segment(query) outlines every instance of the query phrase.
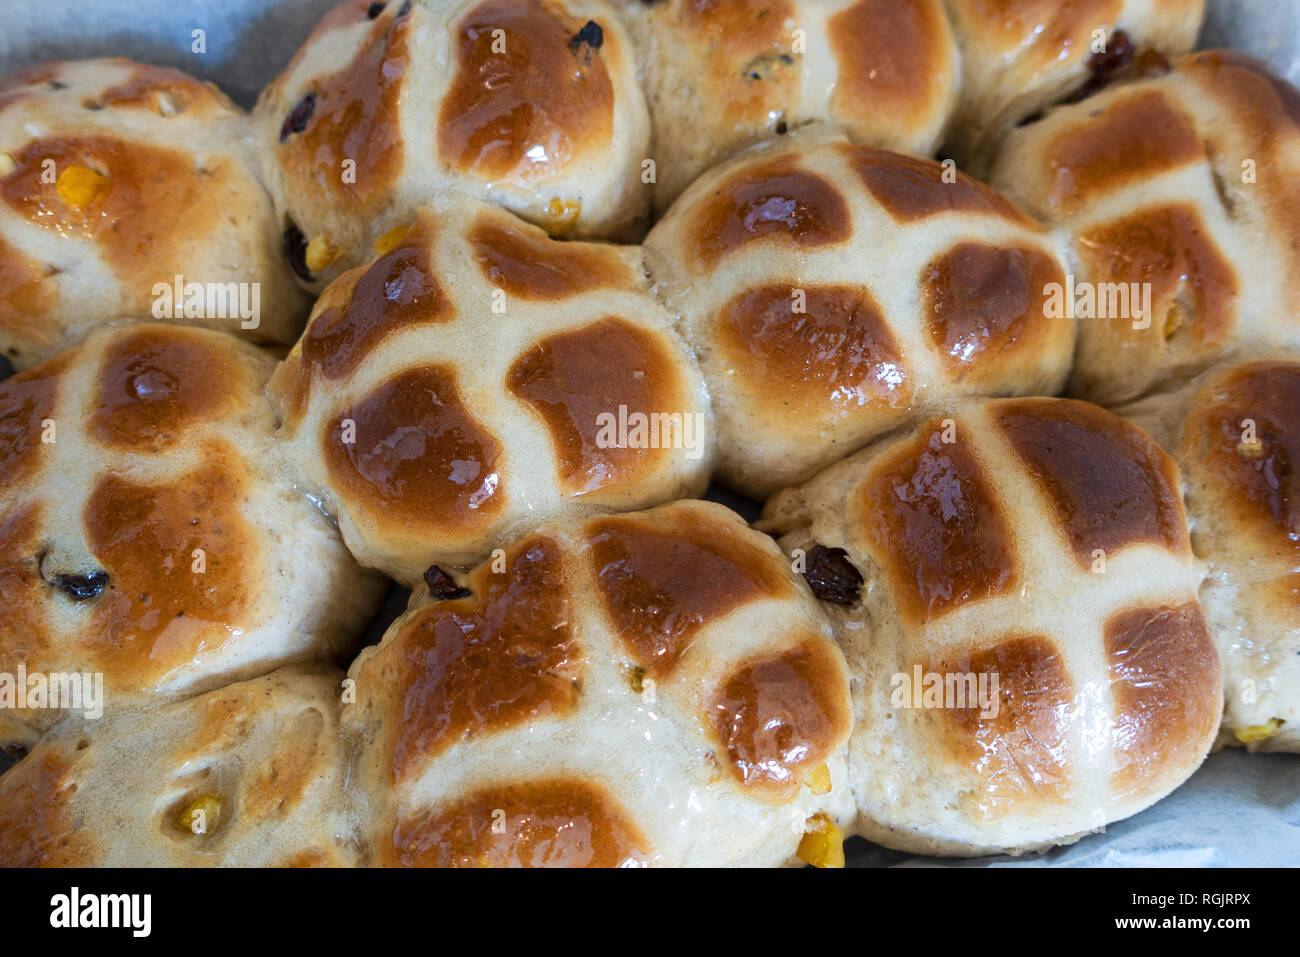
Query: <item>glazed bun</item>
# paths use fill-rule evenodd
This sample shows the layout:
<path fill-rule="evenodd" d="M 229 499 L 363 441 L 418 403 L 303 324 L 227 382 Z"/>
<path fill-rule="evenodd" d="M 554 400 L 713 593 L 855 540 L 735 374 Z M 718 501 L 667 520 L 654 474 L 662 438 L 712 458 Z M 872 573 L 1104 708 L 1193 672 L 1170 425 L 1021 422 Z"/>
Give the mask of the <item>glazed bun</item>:
<path fill-rule="evenodd" d="M 628 27 L 636 43 L 655 133 L 655 204 L 662 211 L 701 173 L 745 147 L 820 120 L 840 127 L 856 142 L 907 153 L 930 155 L 940 143 L 956 101 L 960 71 L 956 44 L 940 0 L 728 0 L 722 3 L 676 0 L 647 4 L 639 0 L 623 0 Z"/>
<path fill-rule="evenodd" d="M 644 507 L 703 492 L 712 464 L 712 421 L 699 372 L 646 285 L 636 248 L 551 240 L 539 229 L 493 206 L 462 199 L 443 210 L 424 209 L 398 244 L 373 263 L 343 275 L 322 296 L 302 339 L 271 381 L 271 393 L 283 416 L 280 444 L 302 482 L 338 518 L 345 540 L 360 560 L 410 584 L 432 564 L 473 565 L 495 547 L 553 517 Z"/>
<path fill-rule="evenodd" d="M 23 760 L 0 777 L 0 866 L 90 867 L 301 866 L 346 866 L 360 863 L 359 833 L 342 788 L 345 771 L 338 725 L 341 674 L 329 670 L 291 667 L 182 701 L 142 710 L 111 710 L 95 722 L 70 719 L 45 736 Z"/>
<path fill-rule="evenodd" d="M 1013 128 L 1066 98 L 1082 96 L 1108 81 L 1128 76 L 1193 49 L 1205 11 L 1204 0 L 945 0 L 954 31 L 959 39 L 963 69 L 962 94 L 949 146 L 964 168 L 980 176 Z"/>
<path fill-rule="evenodd" d="M 267 672 L 281 663 L 347 652 L 380 596 L 378 579 L 358 568 L 329 522 L 284 478 L 273 447 L 275 420 L 262 391 L 275 361 L 257 348 L 222 333 L 175 325 L 143 323 L 101 326 L 82 344 L 0 383 L 0 584 L 5 607 L 0 640 L 0 734 L 19 735 L 11 724 L 46 726 L 64 711 L 50 699 L 15 698 L 18 674 L 100 673 L 110 708 L 161 700 Z"/>
<path fill-rule="evenodd" d="M 995 191 L 938 163 L 814 135 L 750 151 L 700 178 L 652 230 L 645 243 L 647 269 L 700 359 L 717 414 L 721 481 L 756 498 L 804 479 L 928 406 L 947 404 L 960 395 L 1054 393 L 1064 384 L 1074 344 L 1073 322 L 1045 315 L 1046 286 L 1065 280 L 1054 239 Z"/>
<path fill-rule="evenodd" d="M 627 37 L 604 0 L 392 0 L 386 4 L 349 0 L 328 13 L 280 76 L 263 93 L 255 112 L 268 163 L 267 173 L 300 275 L 319 286 L 371 257 L 374 242 L 409 219 L 410 209 L 451 194 L 495 202 L 559 235 L 612 237 L 625 232 L 647 213 L 651 192 L 641 180 L 642 164 L 649 155 L 649 121 Z"/>
<path fill-rule="evenodd" d="M 351 668 L 357 703 L 345 705 L 344 724 L 363 743 L 357 783 L 376 797 L 370 839 L 376 865 L 481 866 L 777 865 L 793 862 L 806 830 L 821 833 L 852 812 L 842 756 L 851 716 L 844 662 L 811 595 L 769 538 L 749 530 L 738 516 L 711 502 L 681 502 L 656 510 L 543 526 L 457 582 L 441 580 L 438 601 L 416 592 L 409 610 Z"/>
<path fill-rule="evenodd" d="M 245 115 L 216 89 L 173 70 L 115 59 L 46 64 L 0 79 L 0 350 L 21 370 L 78 341 L 103 322 L 129 316 L 150 316 L 217 328 L 257 343 L 289 345 L 299 333 L 309 305 L 280 254 L 280 233 L 269 196 L 256 177 L 243 140 Z M 190 309 L 173 294 L 177 282 L 205 284 L 201 298 L 185 293 Z"/>
<path fill-rule="evenodd" d="M 1264 751 L 1300 751 L 1300 471 L 1300 360 L 1262 359 L 1214 368 L 1176 393 L 1154 396 L 1117 411 L 1146 428 L 1175 456 L 1185 477 L 1193 546 L 1209 570 L 1200 595 L 1224 665 L 1225 705 L 1222 741 Z"/>
<path fill-rule="evenodd" d="M 854 681 L 855 727 L 849 748 L 849 772 L 858 805 L 858 831 L 872 841 L 909 852 L 951 854 L 1016 853 L 1062 843 L 1140 810 L 1171 791 L 1198 767 L 1214 740 L 1222 709 L 1221 668 L 1196 595 L 1201 573 L 1190 548 L 1175 463 L 1144 432 L 1093 405 L 1065 399 L 1031 398 L 972 402 L 878 443 L 768 502 L 759 527 L 782 536 L 781 547 L 800 563 L 834 623 Z"/>
<path fill-rule="evenodd" d="M 1061 107 L 1007 139 L 991 180 L 1032 213 L 1068 228 L 1074 236 L 1073 270 L 1080 282 L 1124 296 L 1092 311 L 1098 317 L 1080 317 L 1079 347 L 1070 387 L 1072 393 L 1107 405 L 1123 402 L 1180 381 L 1239 350 L 1266 347 L 1300 348 L 1300 328 L 1293 305 L 1300 292 L 1300 94 L 1257 61 L 1229 51 L 1206 51 L 1179 60 L 1169 74 L 1116 87 L 1076 105 Z M 1139 317 L 1131 301 L 1149 283 L 1149 314 Z"/>

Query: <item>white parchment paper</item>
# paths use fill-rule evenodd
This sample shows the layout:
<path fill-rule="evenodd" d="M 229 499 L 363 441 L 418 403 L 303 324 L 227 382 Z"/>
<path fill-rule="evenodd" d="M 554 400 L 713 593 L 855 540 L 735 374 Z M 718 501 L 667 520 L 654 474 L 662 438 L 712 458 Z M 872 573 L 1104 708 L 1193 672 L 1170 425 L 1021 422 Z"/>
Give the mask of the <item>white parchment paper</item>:
<path fill-rule="evenodd" d="M 0 0 L 0 75 L 43 60 L 120 55 L 177 68 L 215 82 L 246 108 L 286 63 L 320 17 L 337 0 Z M 1017 867 L 1072 866 L 1300 866 L 1300 755 L 1253 755 L 1232 749 L 1213 755 L 1184 786 L 1156 806 L 1068 847 L 1029 857 L 964 860 L 914 858 L 854 840 L 850 848 L 849 865 Z M 1229 46 L 1265 58 L 1294 83 L 1300 86 L 1300 0 L 1211 0 L 1200 46 Z M 715 496 L 753 519 L 755 508 L 722 493 Z M 205 52 L 193 53 L 197 31 L 201 29 Z"/>

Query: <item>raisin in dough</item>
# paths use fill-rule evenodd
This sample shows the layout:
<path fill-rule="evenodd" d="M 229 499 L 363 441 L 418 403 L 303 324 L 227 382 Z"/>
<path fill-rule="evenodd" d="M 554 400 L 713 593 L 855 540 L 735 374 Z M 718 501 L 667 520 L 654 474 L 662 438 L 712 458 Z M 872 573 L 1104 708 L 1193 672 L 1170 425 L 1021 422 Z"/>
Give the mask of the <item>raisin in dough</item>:
<path fill-rule="evenodd" d="M 864 580 L 855 594 L 821 591 L 842 603 L 825 602 L 854 679 L 855 725 L 848 758 L 863 837 L 909 852 L 951 854 L 1015 853 L 1066 842 L 1143 809 L 1171 791 L 1196 769 L 1213 743 L 1222 710 L 1221 666 L 1196 594 L 1202 573 L 1190 547 L 1176 465 L 1147 434 L 1094 405 L 1065 399 L 1022 398 L 971 402 L 870 447 L 768 502 L 760 527 L 780 535 L 783 549 L 803 555 L 811 580 L 826 580 L 846 560 Z M 996 715 L 945 697 L 946 708 L 918 707 L 901 695 L 920 675 L 998 676 Z"/>
<path fill-rule="evenodd" d="M 969 171 L 982 176 L 989 161 L 1017 125 L 1070 96 L 1085 94 L 1092 85 L 1186 53 L 1193 48 L 1204 16 L 1205 0 L 944 0 L 959 42 L 963 67 L 962 92 L 949 147 Z M 1098 31 L 1104 31 L 1105 53 L 1101 53 Z"/>
<path fill-rule="evenodd" d="M 1041 394 L 1057 392 L 1067 376 L 1075 336 L 1072 320 L 1045 315 L 1046 285 L 1065 281 L 1056 240 L 995 191 L 937 163 L 818 136 L 789 138 L 782 146 L 752 150 L 699 179 L 652 230 L 645 243 L 647 271 L 701 361 L 718 416 L 721 480 L 758 498 L 813 474 L 925 407 L 968 394 Z"/>
<path fill-rule="evenodd" d="M 1123 299 L 1102 318 L 1080 319 L 1079 347 L 1070 387 L 1072 393 L 1109 406 L 1176 385 L 1220 358 L 1266 347 L 1300 348 L 1300 328 L 1294 309 L 1300 282 L 1300 94 L 1259 62 L 1231 51 L 1204 51 L 1179 60 L 1167 75 L 1116 87 L 1076 105 L 1061 107 L 1008 138 L 991 180 L 1034 214 L 1067 227 L 1075 237 L 1071 268 L 1078 281 L 1132 290 L 1128 284 L 1149 283 L 1151 315 L 1140 320 L 1123 310 Z"/>
<path fill-rule="evenodd" d="M 204 295 L 204 317 L 184 318 L 183 309 L 156 316 L 219 329 L 259 343 L 290 345 L 300 330 L 309 305 L 280 254 L 280 234 L 270 198 L 254 174 L 256 164 L 239 139 L 246 133 L 244 114 L 216 89 L 173 70 L 115 59 L 46 64 L 0 79 L 0 350 L 21 370 L 78 341 L 99 324 L 122 317 L 146 318 L 161 300 L 157 285 L 173 287 L 179 275 L 188 283 L 220 284 L 223 301 Z M 257 284 L 258 310 L 253 318 L 240 318 L 238 294 L 229 295 L 228 283 Z M 252 285 L 247 285 L 244 303 L 252 306 Z"/>
<path fill-rule="evenodd" d="M 423 209 L 400 243 L 375 261 L 341 276 L 320 298 L 304 336 L 271 381 L 271 394 L 282 414 L 281 444 L 301 481 L 339 521 L 346 543 L 362 561 L 411 584 L 432 564 L 473 565 L 492 549 L 551 517 L 644 507 L 703 492 L 713 461 L 711 415 L 698 369 L 645 284 L 636 248 L 551 240 L 540 229 L 488 204 L 459 200 L 442 210 Z M 637 431 L 635 415 L 658 428 Z"/>
<path fill-rule="evenodd" d="M 408 610 L 351 668 L 357 703 L 345 705 L 343 724 L 363 743 L 356 781 L 373 795 L 370 843 L 375 864 L 403 866 L 758 866 L 791 863 L 810 820 L 841 820 L 852 813 L 842 758 L 851 716 L 844 661 L 813 598 L 775 546 L 722 506 L 696 501 L 646 511 L 543 526 L 463 578 L 464 591 L 444 580 L 439 601 L 417 591 Z"/>
<path fill-rule="evenodd" d="M 641 165 L 649 155 L 649 120 L 626 35 L 604 0 L 420 0 L 382 4 L 348 0 L 327 14 L 282 74 L 264 91 L 255 110 L 270 182 L 302 275 L 319 286 L 370 257 L 375 240 L 406 221 L 410 209 L 438 197 L 455 194 L 497 202 L 556 234 L 607 237 L 627 232 L 648 210 L 651 188 L 641 181 Z"/>
<path fill-rule="evenodd" d="M 940 0 L 730 0 L 724 3 L 677 0 L 647 4 L 638 0 L 622 0 L 628 28 L 635 40 L 654 128 L 655 204 L 661 211 L 704 171 L 754 142 L 774 138 L 812 122 L 825 122 L 841 127 L 854 141 L 907 153 L 930 155 L 941 141 L 956 102 L 960 70 L 956 43 Z"/>
<path fill-rule="evenodd" d="M 1221 741 L 1264 751 L 1300 751 L 1300 472 L 1300 360 L 1264 358 L 1212 369 L 1177 392 L 1154 396 L 1116 411 L 1148 429 L 1177 459 L 1187 484 L 1186 504 L 1192 523 L 1192 544 L 1209 569 L 1200 596 L 1224 664 L 1225 710 Z"/>
<path fill-rule="evenodd" d="M 245 867 L 354 866 L 363 857 L 355 804 L 344 789 L 346 765 L 338 724 L 342 675 L 331 670 L 293 667 L 156 708 L 114 710 L 97 721 L 64 720 L 0 779 L 0 867 Z"/>
<path fill-rule="evenodd" d="M 348 652 L 380 596 L 380 582 L 355 564 L 333 527 L 285 478 L 274 448 L 275 419 L 262 390 L 275 362 L 259 349 L 219 332 L 174 325 L 142 323 L 102 326 L 82 344 L 0 383 L 0 591 L 6 613 L 0 624 L 0 673 L 102 672 L 107 710 L 174 697 L 269 671 L 283 662 Z M 0 710 L 0 735 L 22 736 L 11 724 L 46 726 L 61 713 L 48 707 Z"/>

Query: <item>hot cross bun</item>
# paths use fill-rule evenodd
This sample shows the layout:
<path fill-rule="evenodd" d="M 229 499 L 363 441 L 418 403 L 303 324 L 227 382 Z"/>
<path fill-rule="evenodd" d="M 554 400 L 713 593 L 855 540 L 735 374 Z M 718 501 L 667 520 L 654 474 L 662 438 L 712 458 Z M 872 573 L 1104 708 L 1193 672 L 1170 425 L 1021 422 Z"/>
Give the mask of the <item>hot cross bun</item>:
<path fill-rule="evenodd" d="M 801 487 L 781 492 L 767 504 L 760 527 L 782 536 L 780 545 L 801 565 L 832 617 L 854 681 L 855 726 L 848 754 L 861 834 L 884 845 L 920 853 L 970 854 L 1029 850 L 1067 841 L 1142 809 L 1172 790 L 1197 768 L 1214 740 L 1222 709 L 1221 667 L 1196 594 L 1202 573 L 1190 547 L 1176 465 L 1147 434 L 1094 405 L 1066 399 L 1027 398 L 972 401 L 861 451 Z"/>
<path fill-rule="evenodd" d="M 710 409 L 699 372 L 646 285 L 636 248 L 551 240 L 539 229 L 487 204 L 462 200 L 443 210 L 424 209 L 398 244 L 374 262 L 342 276 L 322 295 L 303 338 L 271 381 L 271 395 L 283 413 L 281 440 L 291 465 L 339 522 L 348 546 L 364 562 L 411 584 L 432 564 L 473 565 L 496 546 L 547 519 L 565 514 L 645 507 L 703 491 L 713 460 Z"/>
<path fill-rule="evenodd" d="M 650 124 L 627 37 L 605 0 L 391 0 L 387 3 L 347 0 L 324 18 L 282 74 L 264 92 L 255 111 L 268 161 L 267 177 L 288 227 L 287 243 L 297 268 L 306 279 L 328 281 L 369 258 L 374 241 L 401 223 L 413 207 L 450 193 L 492 200 L 557 234 L 607 237 L 626 231 L 649 210 L 649 187 L 641 182 L 642 164 L 649 155 Z"/>
<path fill-rule="evenodd" d="M 1072 96 L 1082 96 L 1118 76 L 1132 75 L 1154 64 L 1189 52 L 1195 43 L 1205 13 L 1205 0 L 945 0 L 953 29 L 960 41 L 962 64 L 961 97 L 949 146 L 965 168 L 980 176 L 1011 130 L 1050 106 Z"/>
<path fill-rule="evenodd" d="M 629 30 L 635 38 L 655 134 L 655 204 L 662 210 L 705 170 L 754 142 L 779 136 L 813 121 L 828 121 L 843 129 L 855 141 L 908 153 L 931 154 L 941 141 L 956 100 L 960 70 L 956 43 L 940 0 L 668 0 L 647 5 L 640 0 L 623 0 Z"/>
<path fill-rule="evenodd" d="M 1300 360 L 1267 358 L 1214 368 L 1177 392 L 1159 395 L 1116 410 L 1150 431 L 1176 458 L 1187 484 L 1186 504 L 1192 523 L 1192 544 L 1209 569 L 1200 595 L 1224 665 L 1225 691 L 1223 742 L 1266 751 L 1300 751 Z"/>
<path fill-rule="evenodd" d="M 1099 318 L 1080 317 L 1079 348 L 1070 388 L 1076 394 L 1108 405 L 1123 402 L 1187 377 L 1242 348 L 1300 347 L 1300 325 L 1293 317 L 1300 284 L 1300 92 L 1248 57 L 1228 51 L 1206 51 L 1179 60 L 1169 74 L 1116 87 L 1076 105 L 1059 108 L 1009 137 L 991 179 L 1031 212 L 1066 226 L 1074 235 L 1073 271 L 1100 299 L 1105 288 L 1109 307 L 1093 309 Z M 1151 315 L 1137 316 L 1131 299 L 1148 290 Z"/>
<path fill-rule="evenodd" d="M 342 674 L 327 670 L 291 667 L 182 701 L 145 709 L 111 709 L 99 720 L 68 719 L 43 738 L 20 763 L 0 777 L 0 866 L 93 867 L 295 866 L 349 866 L 361 860 L 360 836 L 343 785 L 345 770 L 338 721 Z"/>
<path fill-rule="evenodd" d="M 1066 380 L 1075 332 L 1070 319 L 1045 315 L 1046 285 L 1065 281 L 1054 239 L 994 190 L 935 162 L 821 137 L 792 137 L 782 146 L 752 150 L 697 180 L 652 231 L 645 242 L 647 269 L 702 363 L 718 417 L 721 479 L 756 498 L 809 476 L 889 429 L 901 425 L 914 410 L 966 394 L 1053 394 Z"/>
<path fill-rule="evenodd" d="M 245 115 L 216 89 L 173 70 L 115 59 L 46 64 L 0 79 L 0 351 L 22 369 L 79 340 L 100 323 L 129 315 L 152 316 L 221 329 L 259 343 L 290 344 L 299 332 L 309 304 L 283 261 L 273 207 L 240 143 Z M 203 284 L 202 297 L 184 291 L 192 283 Z"/>
<path fill-rule="evenodd" d="M 270 670 L 282 662 L 344 652 L 374 609 L 381 589 L 376 578 L 358 568 L 329 522 L 284 478 L 273 448 L 275 419 L 262 390 L 275 362 L 269 355 L 228 335 L 192 327 L 142 323 L 101 326 L 82 344 L 0 383 L 0 586 L 5 612 L 0 624 L 0 675 L 100 672 L 110 707 L 173 697 Z M 45 727 L 62 712 L 49 701 L 28 700 L 26 709 L 7 699 L 0 718 Z"/>
<path fill-rule="evenodd" d="M 374 795 L 371 841 L 375 863 L 407 866 L 770 865 L 792 862 L 806 831 L 819 833 L 853 811 L 844 774 L 843 745 L 849 733 L 850 701 L 843 659 L 810 593 L 772 542 L 720 505 L 694 501 L 648 511 L 545 526 L 511 545 L 462 580 L 439 579 L 437 600 L 417 592 L 408 611 L 349 670 L 356 702 L 345 704 L 344 723 L 363 745 L 357 780 Z"/>

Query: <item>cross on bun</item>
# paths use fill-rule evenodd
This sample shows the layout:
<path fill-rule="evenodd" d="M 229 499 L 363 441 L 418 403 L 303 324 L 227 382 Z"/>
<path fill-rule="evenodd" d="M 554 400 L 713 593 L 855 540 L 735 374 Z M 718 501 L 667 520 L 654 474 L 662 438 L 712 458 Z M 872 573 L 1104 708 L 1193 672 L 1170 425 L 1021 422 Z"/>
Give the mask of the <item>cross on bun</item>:
<path fill-rule="evenodd" d="M 361 862 L 361 849 L 352 804 L 343 800 L 345 765 L 338 725 L 341 674 L 321 668 L 288 667 L 249 681 L 232 684 L 187 700 L 144 709 L 112 710 L 96 721 L 67 720 L 39 741 L 23 761 L 0 777 L 0 866 L 90 867 L 299 866 L 350 866 Z"/>
<path fill-rule="evenodd" d="M 240 143 L 245 115 L 220 92 L 177 71 L 116 59 L 45 64 L 0 79 L 0 349 L 20 370 L 76 342 L 101 323 L 129 315 L 148 315 L 217 328 L 260 343 L 290 345 L 309 307 L 282 258 L 273 207 Z M 209 284 L 188 312 L 172 293 L 177 282 Z"/>
<path fill-rule="evenodd" d="M 1186 504 L 1192 524 L 1192 544 L 1209 571 L 1199 594 L 1223 661 L 1226 697 L 1222 741 L 1256 750 L 1300 752 L 1300 471 L 1300 360 L 1271 357 L 1215 367 L 1177 392 L 1158 395 L 1116 410 L 1150 431 L 1176 457 L 1187 485 Z"/>
<path fill-rule="evenodd" d="M 408 611 L 352 665 L 356 703 L 345 703 L 344 724 L 362 744 L 357 781 L 372 794 L 372 863 L 410 866 L 771 865 L 791 863 L 806 831 L 829 826 L 852 811 L 842 760 L 851 715 L 845 664 L 811 595 L 772 542 L 719 504 L 686 501 L 649 511 L 547 525 L 523 538 L 464 578 L 464 589 L 446 581 L 437 601 L 417 592 Z"/>
<path fill-rule="evenodd" d="M 497 545 L 554 516 L 643 507 L 703 492 L 713 460 L 709 404 L 698 370 L 646 285 L 636 248 L 551 240 L 541 230 L 487 204 L 462 200 L 445 210 L 424 209 L 398 244 L 370 265 L 342 275 L 322 296 L 302 339 L 270 382 L 271 395 L 282 413 L 281 442 L 288 461 L 339 522 L 346 542 L 362 562 L 413 584 L 430 564 L 473 565 Z"/>
<path fill-rule="evenodd" d="M 770 139 L 814 121 L 827 121 L 844 130 L 856 142 L 909 153 L 930 155 L 940 142 L 956 101 L 960 71 L 956 43 L 940 0 L 728 0 L 724 3 L 682 0 L 646 4 L 640 0 L 622 0 L 629 31 L 635 39 L 654 129 L 655 204 L 662 211 L 703 171 L 759 140 Z"/>
<path fill-rule="evenodd" d="M 646 264 L 658 291 L 700 359 L 718 418 L 721 480 L 757 498 L 809 476 L 887 430 L 899 426 L 917 409 L 968 394 L 1055 393 L 1068 373 L 1075 334 L 1071 320 L 1045 316 L 1045 286 L 1065 279 L 1054 239 L 995 191 L 935 162 L 817 136 L 753 150 L 706 174 L 689 188 L 645 240 Z"/>
<path fill-rule="evenodd" d="M 267 158 L 267 176 L 288 229 L 287 242 L 300 275 L 319 286 L 369 258 L 373 243 L 421 204 L 449 194 L 492 200 L 557 234 L 609 237 L 627 231 L 649 209 L 649 187 L 641 183 L 641 165 L 649 154 L 649 120 L 626 35 L 604 0 L 391 0 L 387 4 L 348 0 L 326 15 L 283 73 L 263 92 L 255 112 Z"/>
<path fill-rule="evenodd" d="M 1300 326 L 1293 317 L 1300 272 L 1300 93 L 1257 61 L 1230 51 L 1206 51 L 1180 59 L 1167 75 L 1118 86 L 1078 104 L 1061 107 L 1008 138 L 990 180 L 1034 214 L 1066 226 L 1074 236 L 1073 272 L 1093 287 L 1126 293 L 1096 318 L 1080 317 L 1079 347 L 1070 387 L 1073 394 L 1106 404 L 1124 402 L 1184 379 L 1243 348 L 1300 347 Z M 1137 317 L 1130 300 L 1148 283 L 1151 315 Z"/>
<path fill-rule="evenodd" d="M 782 536 L 781 547 L 801 563 L 833 620 L 853 678 L 855 723 L 848 754 L 861 834 L 886 846 L 919 853 L 966 854 L 1031 850 L 1066 842 L 1148 806 L 1189 777 L 1213 743 L 1222 710 L 1221 667 L 1196 596 L 1201 573 L 1190 548 L 1176 466 L 1146 433 L 1091 404 L 1061 398 L 976 400 L 873 445 L 768 502 L 760 527 Z"/>
<path fill-rule="evenodd" d="M 964 168 L 980 176 L 1014 127 L 1072 95 L 1083 95 L 1115 78 L 1191 51 L 1206 11 L 1204 0 L 945 0 L 953 29 L 960 41 L 962 64 L 961 97 L 949 146 Z M 1100 30 L 1105 41 L 1104 52 L 1097 41 Z"/>
<path fill-rule="evenodd" d="M 275 360 L 229 335 L 191 327 L 139 323 L 101 326 L 84 343 L 0 383 L 0 584 L 6 612 L 0 627 L 0 674 L 20 684 L 19 674 L 101 673 L 109 707 L 189 693 L 270 670 L 282 662 L 343 653 L 375 608 L 382 585 L 356 565 L 330 524 L 283 476 L 273 447 L 274 415 L 262 392 Z M 13 723 L 45 727 L 63 712 L 51 700 L 23 699 L 11 685 L 0 714 L 0 736 L 23 736 Z"/>

